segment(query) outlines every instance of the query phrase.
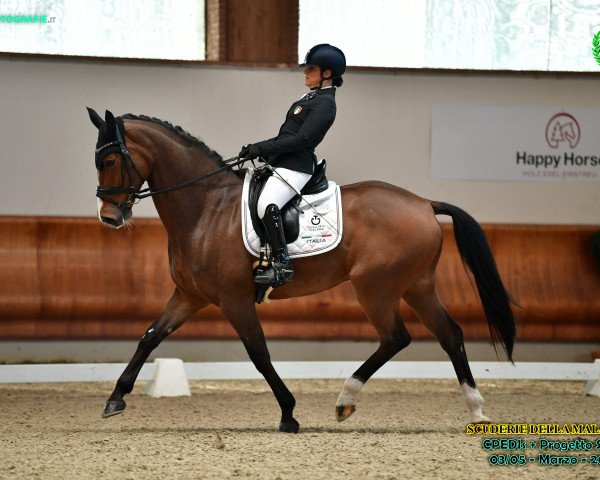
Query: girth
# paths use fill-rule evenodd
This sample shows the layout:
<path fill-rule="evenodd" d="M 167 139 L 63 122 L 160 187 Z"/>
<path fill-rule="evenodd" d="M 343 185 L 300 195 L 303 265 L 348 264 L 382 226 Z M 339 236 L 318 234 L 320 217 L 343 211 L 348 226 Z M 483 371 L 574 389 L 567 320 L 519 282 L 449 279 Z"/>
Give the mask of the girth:
<path fill-rule="evenodd" d="M 257 202 L 267 180 L 273 173 L 271 169 L 267 168 L 260 168 L 255 170 L 249 186 L 249 196 L 248 200 L 249 204 L 250 215 L 254 229 L 263 244 L 266 240 L 266 235 L 262 222 L 258 216 L 257 209 Z M 302 210 L 300 207 L 301 199 L 300 195 L 296 195 L 285 204 L 281 210 L 281 215 L 284 228 L 286 242 L 289 244 L 295 241 L 299 235 L 299 217 Z M 323 192 L 328 188 L 329 184 L 326 175 L 326 161 L 322 160 L 316 166 L 315 171 L 310 179 L 301 191 L 302 195 L 311 195 Z"/>

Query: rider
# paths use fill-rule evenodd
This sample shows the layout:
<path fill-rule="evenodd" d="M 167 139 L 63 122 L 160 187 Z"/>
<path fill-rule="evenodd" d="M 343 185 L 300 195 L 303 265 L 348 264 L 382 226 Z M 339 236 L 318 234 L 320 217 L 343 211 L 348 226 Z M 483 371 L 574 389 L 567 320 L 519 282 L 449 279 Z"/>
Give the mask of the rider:
<path fill-rule="evenodd" d="M 250 159 L 262 156 L 274 172 L 267 180 L 258 200 L 257 207 L 258 216 L 262 219 L 272 252 L 272 267 L 264 272 L 256 275 L 254 282 L 272 284 L 279 286 L 293 279 L 293 268 L 289 257 L 281 219 L 280 210 L 287 202 L 295 196 L 310 179 L 316 164 L 315 148 L 322 140 L 334 121 L 336 113 L 335 90 L 343 84 L 342 76 L 346 67 L 345 54 L 338 48 L 328 44 L 318 44 L 310 49 L 300 67 L 304 67 L 305 85 L 311 90 L 291 106 L 277 136 L 271 139 L 244 146 L 239 153 L 239 158 Z"/>

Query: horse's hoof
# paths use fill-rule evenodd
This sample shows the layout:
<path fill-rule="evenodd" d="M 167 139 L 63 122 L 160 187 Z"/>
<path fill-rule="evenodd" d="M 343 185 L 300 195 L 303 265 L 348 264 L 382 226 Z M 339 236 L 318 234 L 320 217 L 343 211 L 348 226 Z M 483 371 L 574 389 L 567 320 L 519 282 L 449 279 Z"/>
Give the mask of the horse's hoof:
<path fill-rule="evenodd" d="M 107 418 L 116 415 L 124 413 L 125 407 L 126 409 L 126 404 L 124 400 L 110 400 L 106 402 L 104 409 L 102 413 L 102 418 Z"/>
<path fill-rule="evenodd" d="M 298 433 L 299 429 L 299 424 L 296 420 L 292 419 L 292 421 L 283 422 L 283 421 L 280 423 L 279 428 L 279 432 L 290 433 Z"/>
<path fill-rule="evenodd" d="M 492 422 L 491 421 L 487 416 L 480 414 L 474 419 L 472 423 L 475 424 L 489 424 Z"/>
<path fill-rule="evenodd" d="M 336 406 L 336 421 L 341 422 L 345 420 L 353 414 L 356 410 L 356 409 L 355 405 L 338 405 L 340 406 Z"/>

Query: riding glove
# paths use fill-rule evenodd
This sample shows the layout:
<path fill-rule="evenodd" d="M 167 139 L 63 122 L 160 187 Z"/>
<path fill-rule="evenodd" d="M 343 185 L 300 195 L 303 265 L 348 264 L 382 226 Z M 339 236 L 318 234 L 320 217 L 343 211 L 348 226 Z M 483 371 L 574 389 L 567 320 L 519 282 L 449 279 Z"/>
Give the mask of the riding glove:
<path fill-rule="evenodd" d="M 238 156 L 242 159 L 253 159 L 258 157 L 261 156 L 261 151 L 260 147 L 254 144 L 250 144 L 243 146 Z"/>

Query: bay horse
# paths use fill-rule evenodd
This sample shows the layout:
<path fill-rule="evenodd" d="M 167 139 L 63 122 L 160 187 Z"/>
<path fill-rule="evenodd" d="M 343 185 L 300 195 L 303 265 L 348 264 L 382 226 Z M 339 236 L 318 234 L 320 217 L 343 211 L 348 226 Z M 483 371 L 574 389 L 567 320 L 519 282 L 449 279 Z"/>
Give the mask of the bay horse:
<path fill-rule="evenodd" d="M 98 171 L 98 217 L 108 227 L 121 228 L 131 218 L 132 207 L 146 181 L 167 234 L 170 269 L 175 288 L 169 301 L 142 337 L 134 354 L 105 405 L 102 416 L 108 417 L 125 411 L 124 395 L 130 393 L 141 368 L 154 348 L 199 310 L 211 304 L 220 308 L 241 339 L 252 362 L 268 383 L 281 408 L 279 431 L 296 433 L 300 425 L 293 416 L 295 399 L 273 367 L 255 305 L 253 258 L 245 248 L 242 240 L 240 212 L 243 181 L 240 174 L 227 167 L 222 158 L 199 140 L 181 129 L 159 119 L 127 114 L 117 118 L 107 110 L 104 120 L 93 110 L 88 108 L 90 119 L 97 128 L 96 163 Z M 462 329 L 445 310 L 436 292 L 435 273 L 442 246 L 442 231 L 435 214 L 452 216 L 457 245 L 463 262 L 474 277 L 495 348 L 500 344 L 511 362 L 515 335 L 515 325 L 510 299 L 503 285 L 485 235 L 478 223 L 460 208 L 443 202 L 430 201 L 398 187 L 379 181 L 367 181 L 341 187 L 344 222 L 343 240 L 335 249 L 325 254 L 294 260 L 295 280 L 271 292 L 273 300 L 309 295 L 332 288 L 345 281 L 351 281 L 359 303 L 379 335 L 379 347 L 345 382 L 336 404 L 335 413 L 338 421 L 346 420 L 355 410 L 357 394 L 372 375 L 398 352 L 409 345 L 411 337 L 400 316 L 399 299 L 404 299 L 449 355 L 474 422 L 490 422 L 482 412 L 483 401 L 472 375 L 463 343 Z M 186 181 L 200 175 L 203 181 Z"/>

